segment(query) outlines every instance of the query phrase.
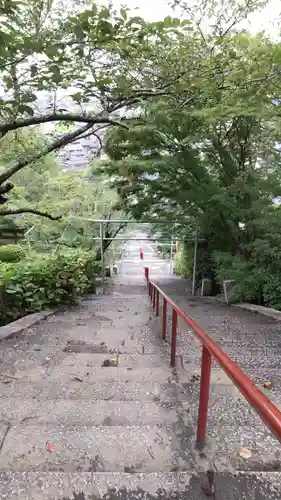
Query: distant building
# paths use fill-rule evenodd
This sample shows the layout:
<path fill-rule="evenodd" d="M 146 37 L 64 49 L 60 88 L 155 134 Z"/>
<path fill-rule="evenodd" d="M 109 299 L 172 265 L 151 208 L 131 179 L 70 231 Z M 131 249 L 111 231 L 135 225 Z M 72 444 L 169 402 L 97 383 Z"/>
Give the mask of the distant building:
<path fill-rule="evenodd" d="M 82 170 L 88 167 L 90 160 L 98 156 L 103 157 L 102 153 L 100 150 L 100 140 L 94 135 L 80 139 L 60 149 L 57 153 L 58 158 L 60 161 L 63 170 Z M 65 91 L 61 90 L 56 92 L 55 101 L 56 109 L 67 110 L 71 109 L 72 112 L 81 112 L 81 108 L 67 95 Z M 36 103 L 36 112 L 52 112 L 54 105 L 54 96 L 44 91 L 38 93 L 38 99 Z M 45 134 L 59 137 L 62 133 L 66 133 L 67 129 L 60 131 L 60 127 L 56 127 L 54 123 L 50 123 L 39 125 L 43 133 Z M 89 111 L 94 109 L 95 103 L 93 102 L 84 106 L 84 109 Z M 100 139 L 102 140 L 106 131 L 103 129 L 99 134 Z M 99 111 L 99 104 L 97 101 L 97 111 Z M 76 127 L 82 124 L 75 123 Z"/>

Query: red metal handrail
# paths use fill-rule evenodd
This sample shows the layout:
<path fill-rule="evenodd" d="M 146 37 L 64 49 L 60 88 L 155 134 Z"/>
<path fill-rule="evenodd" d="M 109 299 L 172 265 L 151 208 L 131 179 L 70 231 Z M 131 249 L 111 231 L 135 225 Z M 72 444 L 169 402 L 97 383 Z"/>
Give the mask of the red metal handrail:
<path fill-rule="evenodd" d="M 153 303 L 153 308 L 156 308 L 156 315 L 159 316 L 159 299 L 161 294 L 163 299 L 162 318 L 162 338 L 166 339 L 167 319 L 167 303 L 172 307 L 172 322 L 171 351 L 170 358 L 172 367 L 174 367 L 176 362 L 176 345 L 178 317 L 181 317 L 184 321 L 193 331 L 202 344 L 200 391 L 197 430 L 197 445 L 203 445 L 206 439 L 207 425 L 207 418 L 210 388 L 210 382 L 212 358 L 214 358 L 250 404 L 279 440 L 281 442 L 281 412 L 258 388 L 250 378 L 241 369 L 206 333 L 199 325 L 185 314 L 176 303 L 165 294 L 162 289 L 149 279 L 149 269 L 145 267 L 145 276 L 148 286 L 149 295 Z"/>

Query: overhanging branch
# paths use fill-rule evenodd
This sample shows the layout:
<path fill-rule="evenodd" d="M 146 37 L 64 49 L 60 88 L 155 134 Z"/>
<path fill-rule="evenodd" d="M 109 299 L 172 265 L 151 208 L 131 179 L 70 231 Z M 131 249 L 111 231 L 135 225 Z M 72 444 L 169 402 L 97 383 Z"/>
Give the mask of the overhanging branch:
<path fill-rule="evenodd" d="M 0 210 L 0 216 L 17 215 L 21 214 L 28 213 L 36 215 L 47 218 L 53 221 L 59 220 L 63 217 L 61 216 L 54 216 L 50 214 L 49 213 L 34 209 L 28 208 L 22 208 L 14 209 L 10 208 L 12 209 Z"/>
<path fill-rule="evenodd" d="M 7 181 L 10 177 L 23 168 L 28 165 L 40 159 L 49 153 L 58 149 L 72 142 L 91 128 L 93 124 L 88 124 L 73 131 L 55 140 L 37 153 L 29 156 L 17 162 L 6 169 L 0 176 L 0 185 Z"/>
<path fill-rule="evenodd" d="M 87 114 L 59 113 L 54 113 L 50 114 L 36 116 L 33 116 L 12 121 L 0 124 L 0 133 L 2 137 L 10 131 L 16 130 L 22 128 L 29 126 L 37 125 L 45 123 L 59 121 L 63 121 L 81 123 L 86 123 L 92 126 L 95 124 L 107 124 L 127 128 L 123 121 L 120 121 L 112 119 L 108 116 L 102 116 L 99 114 L 95 115 L 95 116 Z"/>

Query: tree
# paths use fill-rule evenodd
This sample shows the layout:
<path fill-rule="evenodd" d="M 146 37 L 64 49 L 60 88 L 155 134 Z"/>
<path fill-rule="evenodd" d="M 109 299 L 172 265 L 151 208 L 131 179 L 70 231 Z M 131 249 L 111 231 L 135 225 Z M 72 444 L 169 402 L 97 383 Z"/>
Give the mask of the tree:
<path fill-rule="evenodd" d="M 193 102 L 184 106 L 180 99 L 169 96 L 156 103 L 149 105 L 143 112 L 143 124 L 135 129 L 110 131 L 107 136 L 106 150 L 111 159 L 107 172 L 113 176 L 115 186 L 127 207 L 139 218 L 145 215 L 156 215 L 180 221 L 183 238 L 194 231 L 195 227 L 199 228 L 200 243 L 198 277 L 210 277 L 216 283 L 217 275 L 215 252 L 220 251 L 247 261 L 255 251 L 253 243 L 261 233 L 261 219 L 271 213 L 272 200 L 280 194 L 280 153 L 276 145 L 280 140 L 280 110 L 276 102 L 279 85 L 279 71 L 277 67 L 280 51 L 279 45 L 271 43 L 260 35 L 254 37 L 244 32 L 228 33 L 220 41 L 220 48 L 210 52 L 210 57 L 203 62 L 214 69 L 217 61 L 217 66 L 213 81 L 207 81 L 206 76 L 191 75 L 189 83 L 193 89 Z"/>
<path fill-rule="evenodd" d="M 74 124 L 74 128 L 46 142 L 39 150 L 14 161 L 0 175 L 0 195 L 5 195 L 13 189 L 13 184 L 9 180 L 14 174 L 40 158 L 86 135 L 97 135 L 103 127 L 117 126 L 125 127 L 127 109 L 145 100 L 168 91 L 170 83 L 159 78 L 156 63 L 158 53 L 164 44 L 171 47 L 170 37 L 174 37 L 181 24 L 178 20 L 167 19 L 159 23 L 146 23 L 141 17 L 131 17 L 128 10 L 123 8 L 118 12 L 111 6 L 99 6 L 94 2 L 81 2 L 75 7 L 63 8 L 64 17 L 60 4 L 57 8 L 54 0 L 11 0 L 0 4 L 1 19 L 0 34 L 2 41 L 0 52 L 0 77 L 4 87 L 5 98 L 1 100 L 0 133 L 2 138 L 11 131 L 17 131 L 28 127 L 57 122 Z M 47 91 L 50 96 L 49 109 L 38 109 L 38 92 Z M 61 105 L 58 94 L 65 89 L 69 97 L 66 107 Z M 121 110 L 125 110 L 122 116 Z"/>

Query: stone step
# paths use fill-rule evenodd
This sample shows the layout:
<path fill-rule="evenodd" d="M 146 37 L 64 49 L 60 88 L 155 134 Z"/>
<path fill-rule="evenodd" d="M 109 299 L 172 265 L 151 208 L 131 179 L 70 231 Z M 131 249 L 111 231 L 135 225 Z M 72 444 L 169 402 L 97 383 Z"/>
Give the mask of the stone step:
<path fill-rule="evenodd" d="M 182 411 L 182 405 L 179 403 L 165 403 L 133 401 L 134 402 L 106 401 L 70 400 L 53 400 L 39 401 L 32 399 L 21 399 L 10 397 L 1 400 L 1 419 L 13 425 L 17 425 L 22 423 L 26 426 L 30 425 L 53 424 L 73 426 L 133 426 L 154 425 L 165 426 L 177 423 L 178 416 Z M 187 404 L 184 413 L 184 419 L 187 426 L 190 422 L 190 418 Z"/>
<path fill-rule="evenodd" d="M 129 474 L 129 473 L 53 472 L 33 472 L 0 472 L 0 496 L 2 500 L 120 500 L 160 500 L 200 500 L 208 497 L 203 494 L 202 487 L 206 482 L 206 473 L 201 473 L 194 475 L 188 472 L 163 473 L 163 472 Z M 216 492 L 216 500 L 237 500 L 243 498 L 249 500 L 280 500 L 280 473 L 262 473 L 258 475 L 249 473 L 239 473 L 233 474 L 226 472 L 216 474 L 215 478 Z"/>
<path fill-rule="evenodd" d="M 170 471 L 179 466 L 183 469 L 190 466 L 188 457 L 179 454 L 180 440 L 176 436 L 171 427 L 147 426 L 102 426 L 98 427 L 88 426 L 80 427 L 48 424 L 39 426 L 33 425 L 27 425 L 23 424 L 11 427 L 5 438 L 0 457 L 0 471 L 6 471 L 21 472 L 33 470 L 42 471 L 87 472 L 134 472 L 143 472 Z M 50 453 L 45 447 L 48 441 L 56 448 Z M 4 426 L 1 432 L 5 432 Z"/>
<path fill-rule="evenodd" d="M 134 368 L 138 366 L 141 367 L 149 367 L 153 368 L 159 366 L 169 367 L 168 362 L 167 355 L 162 354 L 147 354 L 121 354 L 119 357 L 119 367 L 125 367 Z M 105 354 L 100 354 L 83 353 L 79 354 L 70 354 L 61 361 L 60 366 L 67 366 L 77 364 L 77 366 L 86 365 L 90 367 L 101 366 L 104 360 L 109 357 Z"/>
<path fill-rule="evenodd" d="M 27 382 L 19 380 L 14 381 L 10 384 L 1 384 L 0 389 L 0 399 L 8 397 L 12 395 L 17 398 L 34 398 L 41 402 L 47 399 L 85 399 L 93 401 L 98 400 L 108 400 L 131 401 L 135 400 L 173 402 L 182 401 L 186 400 L 185 393 L 178 394 L 178 389 L 171 383 L 162 383 L 150 381 L 130 381 L 129 375 L 127 383 L 125 380 L 119 382 L 116 374 L 116 378 L 98 379 L 89 383 L 85 382 L 82 383 L 69 376 L 62 376 L 57 380 L 46 377 L 33 382 Z"/>
<path fill-rule="evenodd" d="M 161 367 L 152 368 L 146 367 L 142 368 L 138 367 L 133 369 L 119 366 L 117 367 L 91 367 L 75 365 L 64 367 L 63 375 L 61 367 L 55 366 L 50 372 L 47 380 L 56 382 L 59 379 L 62 384 L 72 382 L 74 377 L 77 376 L 83 380 L 83 383 L 90 383 L 92 384 L 99 380 L 102 383 L 107 381 L 131 383 L 145 381 L 143 382 L 165 383 L 173 380 L 174 377 L 172 369 L 165 369 Z M 27 382 L 29 377 L 27 373 L 25 379 Z M 112 358 L 109 356 L 105 356 L 105 359 Z M 114 355 L 112 359 L 116 359 Z"/>

